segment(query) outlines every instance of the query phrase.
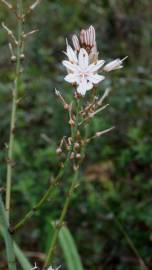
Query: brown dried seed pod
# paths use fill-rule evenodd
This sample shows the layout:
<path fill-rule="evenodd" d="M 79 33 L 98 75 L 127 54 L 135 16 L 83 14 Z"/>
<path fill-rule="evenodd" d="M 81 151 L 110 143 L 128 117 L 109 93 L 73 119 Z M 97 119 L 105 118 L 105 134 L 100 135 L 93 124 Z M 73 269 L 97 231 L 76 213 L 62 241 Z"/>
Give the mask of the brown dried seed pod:
<path fill-rule="evenodd" d="M 20 59 L 23 60 L 25 59 L 25 55 L 23 53 L 20 55 Z"/>
<path fill-rule="evenodd" d="M 11 56 L 11 62 L 14 63 L 16 62 L 16 56 L 12 55 L 14 56 Z"/>
<path fill-rule="evenodd" d="M 81 159 L 81 155 L 82 154 L 78 153 L 77 152 L 76 157 L 79 161 Z"/>
<path fill-rule="evenodd" d="M 73 151 L 70 156 L 70 158 L 72 161 L 75 157 L 75 153 Z"/>
<path fill-rule="evenodd" d="M 59 156 L 62 152 L 62 149 L 61 148 L 57 148 L 56 151 L 56 152 Z"/>
<path fill-rule="evenodd" d="M 80 132 L 78 129 L 77 134 L 77 138 L 79 141 L 81 137 Z"/>
<path fill-rule="evenodd" d="M 64 105 L 64 108 L 65 110 L 69 110 L 69 106 L 66 102 Z"/>
<path fill-rule="evenodd" d="M 76 124 L 75 123 L 71 118 L 69 121 L 69 123 L 72 127 Z"/>
<path fill-rule="evenodd" d="M 80 147 L 80 145 L 77 141 L 74 145 L 75 150 L 76 149 L 79 149 Z"/>

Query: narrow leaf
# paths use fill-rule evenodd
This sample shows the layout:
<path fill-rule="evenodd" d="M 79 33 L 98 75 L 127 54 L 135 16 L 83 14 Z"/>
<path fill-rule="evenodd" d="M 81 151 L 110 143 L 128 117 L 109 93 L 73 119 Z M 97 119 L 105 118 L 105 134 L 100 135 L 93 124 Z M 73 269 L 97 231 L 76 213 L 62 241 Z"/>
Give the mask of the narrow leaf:
<path fill-rule="evenodd" d="M 83 268 L 81 260 L 77 250 L 77 248 L 73 238 L 69 230 L 66 226 L 65 226 L 61 228 L 59 234 L 59 240 L 61 247 L 63 251 L 67 266 L 68 270 L 83 270 Z"/>
<path fill-rule="evenodd" d="M 18 245 L 14 242 L 13 241 L 14 251 L 14 252 L 16 256 L 16 258 L 18 261 L 23 270 L 28 270 L 32 269 L 32 266 L 22 251 Z M 1 232 L 3 239 L 5 235 L 3 227 L 0 224 L 0 232 Z"/>
<path fill-rule="evenodd" d="M 23 270 L 28 270 L 32 269 L 32 266 L 22 251 L 16 243 L 14 243 L 14 249 L 16 257 Z"/>
<path fill-rule="evenodd" d="M 14 250 L 13 243 L 11 236 L 8 230 L 8 222 L 5 211 L 4 205 L 2 200 L 1 193 L 0 196 L 0 223 L 4 237 L 5 244 L 6 248 L 7 258 L 8 266 L 9 270 L 16 270 L 16 266 Z"/>

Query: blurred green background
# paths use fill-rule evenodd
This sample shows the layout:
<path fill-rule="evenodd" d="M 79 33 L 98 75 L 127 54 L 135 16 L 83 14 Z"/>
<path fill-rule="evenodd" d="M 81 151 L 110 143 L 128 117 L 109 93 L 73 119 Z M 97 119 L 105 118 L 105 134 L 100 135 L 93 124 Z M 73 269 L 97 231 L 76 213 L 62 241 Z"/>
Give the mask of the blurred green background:
<path fill-rule="evenodd" d="M 36 35 L 29 39 L 26 45 L 26 56 L 24 64 L 23 82 L 18 95 L 21 99 L 17 113 L 17 122 L 15 146 L 15 165 L 13 179 L 12 212 L 12 224 L 16 223 L 32 206 L 47 188 L 50 175 L 57 173 L 59 168 L 55 150 L 62 136 L 68 132 L 66 113 L 53 93 L 55 88 L 62 91 L 63 95 L 72 96 L 71 87 L 63 81 L 65 71 L 60 62 L 64 59 L 65 41 L 66 36 L 70 40 L 73 33 L 77 32 L 82 28 L 92 25 L 96 28 L 98 49 L 100 53 L 100 58 L 108 60 L 129 55 L 124 64 L 124 69 L 108 74 L 106 80 L 98 87 L 101 95 L 106 87 L 111 87 L 112 91 L 108 101 L 110 107 L 92 121 L 89 132 L 93 135 L 96 130 L 101 130 L 114 125 L 117 129 L 95 141 L 88 147 L 85 161 L 81 170 L 80 187 L 75 194 L 67 218 L 67 223 L 74 238 L 85 269 L 92 270 L 132 270 L 141 269 L 139 258 L 131 246 L 127 237 L 131 239 L 138 252 L 147 264 L 148 269 L 152 269 L 152 143 L 152 93 L 152 22 L 151 18 L 152 0 L 79 0 L 75 1 L 65 0 L 52 1 L 44 0 L 25 24 L 26 31 L 36 28 L 40 29 Z M 68 184 L 68 179 L 64 178 L 60 187 L 54 191 L 54 196 L 15 237 L 32 262 L 38 261 L 40 265 L 43 260 L 43 254 L 47 248 L 50 241 L 50 221 L 58 218 L 64 200 L 65 190 Z M 5 187 L 6 163 L 6 152 L 5 145 L 8 141 L 11 104 L 11 91 L 14 72 L 10 59 L 7 36 L 1 27 L 0 34 L 0 185 Z M 0 8 L 0 20 L 15 30 L 16 26 L 15 17 L 8 12 L 1 3 Z M 60 250 L 58 249 L 56 262 L 62 265 L 62 269 L 67 269 Z M 0 264 L 1 269 L 5 269 L 5 255 L 3 251 L 3 245 L 1 242 L 0 250 L 2 257 Z M 24 7 L 27 7 L 30 1 L 24 1 Z"/>

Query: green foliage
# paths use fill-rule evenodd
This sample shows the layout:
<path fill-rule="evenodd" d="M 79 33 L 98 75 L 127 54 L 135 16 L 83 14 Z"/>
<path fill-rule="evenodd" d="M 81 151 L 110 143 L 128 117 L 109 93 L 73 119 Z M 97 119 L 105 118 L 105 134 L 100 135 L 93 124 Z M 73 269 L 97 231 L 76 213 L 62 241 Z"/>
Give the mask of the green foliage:
<path fill-rule="evenodd" d="M 60 231 L 59 234 L 59 241 L 63 251 L 67 266 L 67 269 L 70 270 L 83 270 L 82 264 L 74 240 L 69 230 L 66 226 L 63 226 Z"/>
<path fill-rule="evenodd" d="M 24 254 L 16 243 L 14 243 L 14 249 L 16 257 L 19 263 L 23 270 L 28 270 L 32 268 L 32 266 L 29 262 L 27 258 L 26 258 Z"/>

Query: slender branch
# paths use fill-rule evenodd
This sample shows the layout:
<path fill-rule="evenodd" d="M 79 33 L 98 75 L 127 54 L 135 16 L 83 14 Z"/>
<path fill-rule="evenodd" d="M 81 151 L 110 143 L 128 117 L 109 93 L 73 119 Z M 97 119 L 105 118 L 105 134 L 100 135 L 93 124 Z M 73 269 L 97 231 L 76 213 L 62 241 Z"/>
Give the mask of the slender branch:
<path fill-rule="evenodd" d="M 64 204 L 59 221 L 55 226 L 55 228 L 53 236 L 51 243 L 51 245 L 48 252 L 44 265 L 44 269 L 47 268 L 48 265 L 52 263 L 52 259 L 53 259 L 55 249 L 58 237 L 59 232 L 64 222 L 65 217 L 67 213 L 68 207 L 69 209 L 70 202 L 74 192 L 76 185 L 76 184 L 78 177 L 78 169 L 77 171 L 76 169 L 75 174 L 73 179 L 69 190 Z"/>
<path fill-rule="evenodd" d="M 71 146 L 68 153 L 66 160 L 63 167 L 59 172 L 58 174 L 50 184 L 47 190 L 43 196 L 40 199 L 26 215 L 12 228 L 11 227 L 11 232 L 13 233 L 15 232 L 26 224 L 31 217 L 41 208 L 42 208 L 45 203 L 48 199 L 49 198 L 53 188 L 55 186 L 59 183 L 58 182 L 61 178 L 65 172 L 69 164 L 71 154 L 73 150 L 74 144 L 74 140 L 72 140 Z M 77 131 L 78 125 L 78 123 L 77 123 L 75 128 L 74 137 L 75 137 Z M 78 104 L 78 109 L 77 114 L 79 111 L 79 106 Z"/>
<path fill-rule="evenodd" d="M 26 213 L 24 217 L 12 228 L 10 229 L 13 234 L 15 232 L 25 225 L 32 216 L 40 209 L 41 209 L 46 202 L 49 198 L 54 186 L 56 186 L 57 185 L 59 180 L 62 176 L 64 174 L 65 170 L 67 167 L 69 162 L 69 158 L 68 157 L 65 163 L 64 167 L 59 173 L 50 185 L 47 190 L 47 191 L 33 207 L 30 211 Z M 72 150 L 68 152 L 71 154 Z"/>
<path fill-rule="evenodd" d="M 8 225 L 9 227 L 8 221 L 5 210 L 1 195 L 0 193 L 0 226 L 3 233 L 6 247 L 7 258 L 8 264 L 8 269 L 11 270 L 16 270 L 16 266 L 14 250 L 13 243 L 11 236 L 8 230 Z"/>
<path fill-rule="evenodd" d="M 58 236 L 60 229 L 61 228 L 63 223 L 68 209 L 70 204 L 71 199 L 73 195 L 77 180 L 78 176 L 78 166 L 77 169 L 75 171 L 74 177 L 71 183 L 66 199 L 60 216 L 59 221 L 55 228 L 55 229 L 51 243 L 44 265 L 44 269 L 51 263 L 53 258 L 56 245 L 58 237 Z M 79 118 L 79 112 L 80 104 L 78 100 L 76 111 L 75 127 L 73 131 L 72 129 L 72 141 L 74 144 L 76 136 L 78 128 Z"/>
<path fill-rule="evenodd" d="M 11 119 L 10 128 L 10 135 L 8 149 L 7 171 L 6 188 L 6 209 L 8 218 L 9 220 L 10 211 L 11 191 L 12 174 L 13 156 L 14 136 L 15 133 L 16 119 L 17 99 L 19 87 L 20 77 L 20 71 L 21 65 L 20 57 L 22 50 L 22 30 L 23 24 L 22 17 L 23 13 L 22 6 L 22 0 L 18 0 L 17 3 L 18 23 L 18 38 L 16 46 L 17 46 L 17 52 L 16 59 L 17 57 L 16 68 L 16 76 L 14 82 L 13 96 L 12 105 Z"/>

